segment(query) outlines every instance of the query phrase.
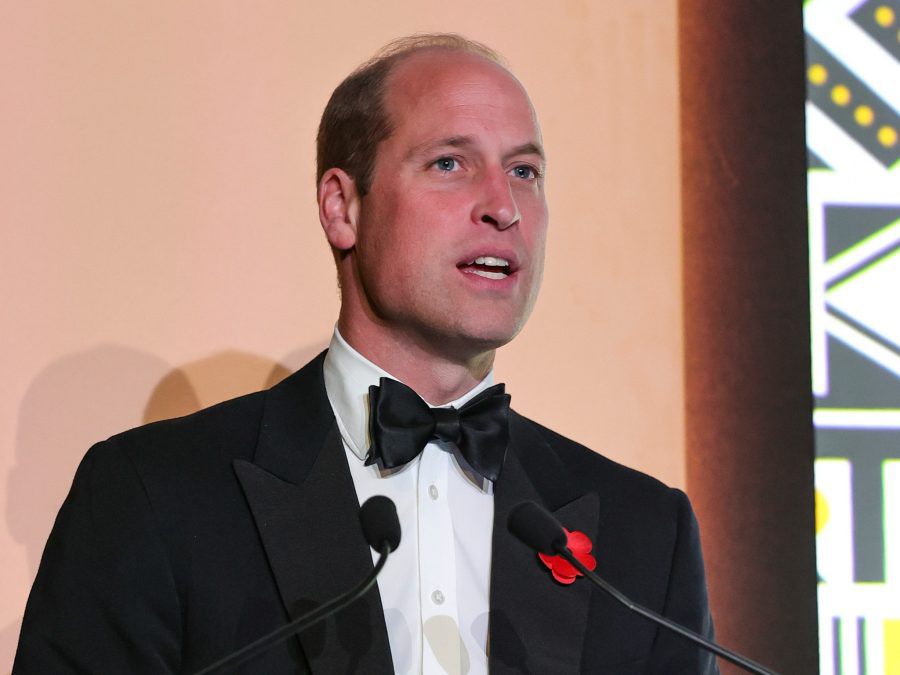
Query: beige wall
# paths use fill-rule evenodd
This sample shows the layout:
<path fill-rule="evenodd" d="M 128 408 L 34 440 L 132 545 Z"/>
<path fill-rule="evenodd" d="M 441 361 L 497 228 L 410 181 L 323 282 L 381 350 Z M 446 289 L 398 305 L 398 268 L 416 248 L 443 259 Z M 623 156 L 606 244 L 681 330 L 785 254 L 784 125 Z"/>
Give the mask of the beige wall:
<path fill-rule="evenodd" d="M 675 0 L 538 2 L 402 2 L 324 4 L 312 9 L 297 1 L 236 2 L 32 2 L 6 4 L 0 22 L 4 64 L 0 68 L 0 181 L 2 330 L 0 408 L 0 501 L 5 525 L 0 532 L 0 672 L 9 669 L 25 600 L 47 534 L 80 457 L 93 441 L 147 420 L 178 414 L 263 386 L 301 364 L 325 345 L 338 307 L 332 266 L 315 214 L 313 142 L 318 115 L 339 79 L 381 44 L 398 35 L 427 30 L 459 31 L 500 49 L 529 90 L 540 115 L 549 154 L 550 242 L 543 295 L 527 329 L 498 359 L 498 375 L 509 383 L 515 407 L 554 428 L 677 486 L 685 484 L 680 264 L 678 119 Z"/>

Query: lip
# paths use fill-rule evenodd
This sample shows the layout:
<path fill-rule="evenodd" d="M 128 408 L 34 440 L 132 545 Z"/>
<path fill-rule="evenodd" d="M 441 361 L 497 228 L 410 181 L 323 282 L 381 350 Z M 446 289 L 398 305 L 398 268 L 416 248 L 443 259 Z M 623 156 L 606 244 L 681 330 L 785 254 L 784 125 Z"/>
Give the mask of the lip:
<path fill-rule="evenodd" d="M 499 247 L 489 245 L 471 246 L 457 264 L 457 269 L 470 287 L 482 291 L 508 293 L 518 286 L 521 263 L 519 256 L 509 248 Z M 466 270 L 466 265 L 480 256 L 491 256 L 504 259 L 509 263 L 509 274 L 499 279 L 491 279 Z"/>
<path fill-rule="evenodd" d="M 519 256 L 511 249 L 486 245 L 477 246 L 473 246 L 466 251 L 465 255 L 461 256 L 456 265 L 461 271 L 464 266 L 479 257 L 484 256 L 491 256 L 508 261 L 510 273 L 506 279 L 513 277 L 520 268 L 521 264 Z"/>
<path fill-rule="evenodd" d="M 459 273 L 464 279 L 466 284 L 470 284 L 475 288 L 485 291 L 504 292 L 512 292 L 512 289 L 516 288 L 518 283 L 518 272 L 511 272 L 506 276 L 500 279 L 492 279 L 470 272 L 464 271 L 464 268 L 458 268 Z"/>

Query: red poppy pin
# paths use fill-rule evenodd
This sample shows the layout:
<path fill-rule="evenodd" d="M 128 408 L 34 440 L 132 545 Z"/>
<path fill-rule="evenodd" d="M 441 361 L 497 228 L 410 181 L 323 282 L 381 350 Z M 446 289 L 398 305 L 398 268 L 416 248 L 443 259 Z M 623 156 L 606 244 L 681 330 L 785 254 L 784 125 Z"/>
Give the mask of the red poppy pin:
<path fill-rule="evenodd" d="M 582 532 L 565 530 L 567 537 L 567 546 L 577 560 L 589 570 L 593 571 L 596 567 L 596 559 L 589 553 L 592 549 L 592 541 Z M 562 584 L 572 584 L 577 577 L 584 576 L 574 566 L 559 555 L 549 555 L 538 553 L 539 558 L 551 571 L 552 575 L 556 581 Z"/>

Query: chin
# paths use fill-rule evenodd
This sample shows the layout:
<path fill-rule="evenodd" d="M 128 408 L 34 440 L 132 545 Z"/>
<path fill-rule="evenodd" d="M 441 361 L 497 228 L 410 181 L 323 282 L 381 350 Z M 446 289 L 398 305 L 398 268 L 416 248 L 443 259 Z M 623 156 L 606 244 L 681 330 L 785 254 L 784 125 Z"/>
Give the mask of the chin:
<path fill-rule="evenodd" d="M 525 311 L 495 313 L 491 321 L 485 321 L 485 315 L 481 316 L 479 321 L 463 322 L 459 327 L 461 333 L 467 335 L 473 342 L 480 343 L 491 349 L 496 349 L 509 343 L 519 334 L 524 327 L 531 312 L 530 307 Z"/>
<path fill-rule="evenodd" d="M 489 327 L 482 326 L 468 329 L 460 326 L 455 334 L 449 335 L 445 334 L 441 340 L 450 351 L 462 359 L 469 360 L 495 350 L 508 344 L 518 333 L 522 326 L 493 326 Z"/>

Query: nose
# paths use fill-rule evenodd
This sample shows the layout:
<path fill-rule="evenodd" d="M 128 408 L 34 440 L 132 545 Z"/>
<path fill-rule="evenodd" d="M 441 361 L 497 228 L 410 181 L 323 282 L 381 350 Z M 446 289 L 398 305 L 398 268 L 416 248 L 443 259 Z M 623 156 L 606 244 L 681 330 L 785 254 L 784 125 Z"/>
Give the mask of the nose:
<path fill-rule="evenodd" d="M 479 198 L 476 202 L 473 212 L 473 221 L 492 225 L 499 230 L 504 230 L 518 223 L 521 218 L 516 201 L 512 193 L 509 178 L 504 171 L 500 170 L 486 171 L 481 182 Z"/>

